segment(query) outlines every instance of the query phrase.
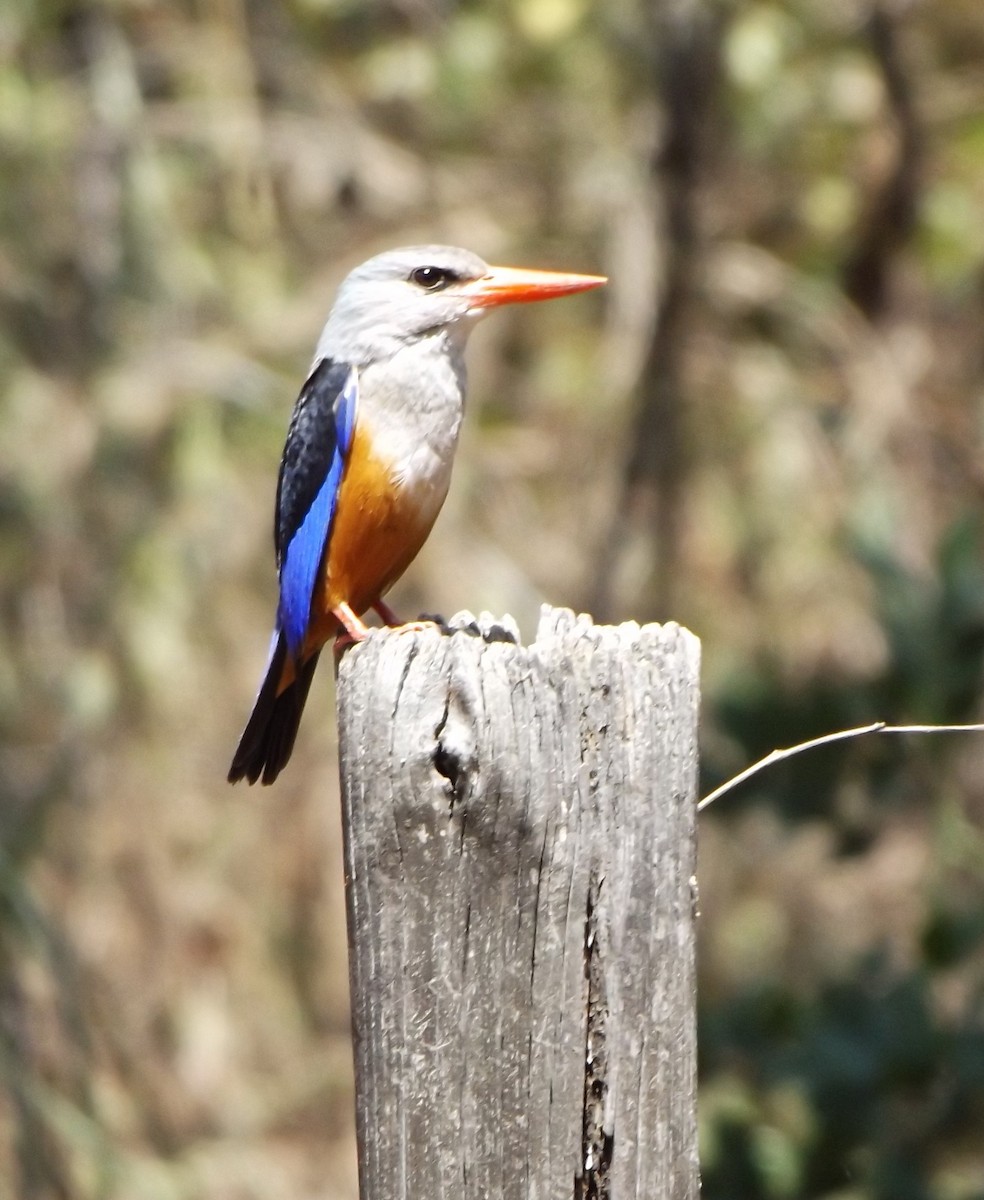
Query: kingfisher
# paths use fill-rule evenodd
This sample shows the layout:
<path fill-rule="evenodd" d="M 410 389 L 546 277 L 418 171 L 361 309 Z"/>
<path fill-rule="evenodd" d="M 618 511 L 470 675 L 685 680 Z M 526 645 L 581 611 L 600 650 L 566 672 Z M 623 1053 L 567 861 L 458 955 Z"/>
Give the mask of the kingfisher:
<path fill-rule="evenodd" d="M 383 252 L 355 268 L 342 282 L 291 416 L 277 484 L 274 534 L 280 600 L 265 674 L 227 775 L 229 782 L 272 783 L 289 760 L 320 653 L 331 638 L 338 646 L 363 640 L 369 632 L 361 617 L 372 608 L 388 626 L 401 624 L 382 598 L 419 552 L 447 495 L 465 400 L 464 348 L 473 326 L 492 309 L 507 304 L 542 300 L 595 288 L 606 282 L 605 277 L 490 266 L 469 250 L 429 244 Z"/>

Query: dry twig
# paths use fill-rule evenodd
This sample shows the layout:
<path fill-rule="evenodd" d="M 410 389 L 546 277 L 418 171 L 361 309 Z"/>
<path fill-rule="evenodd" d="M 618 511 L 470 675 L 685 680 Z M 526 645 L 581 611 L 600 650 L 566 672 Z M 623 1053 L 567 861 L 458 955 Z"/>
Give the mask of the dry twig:
<path fill-rule="evenodd" d="M 785 748 L 774 750 L 712 791 L 698 803 L 697 811 L 701 812 L 722 796 L 767 767 L 805 751 L 824 745 L 873 733 L 888 734 L 915 734 L 969 732 L 984 732 L 984 724 L 942 725 L 910 725 L 892 726 L 883 721 L 877 721 L 868 725 L 834 732 Z"/>

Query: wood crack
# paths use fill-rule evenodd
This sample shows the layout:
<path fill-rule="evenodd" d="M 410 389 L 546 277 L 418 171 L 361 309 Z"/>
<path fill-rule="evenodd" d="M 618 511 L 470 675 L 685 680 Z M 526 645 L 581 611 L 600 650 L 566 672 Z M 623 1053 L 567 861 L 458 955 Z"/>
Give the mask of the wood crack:
<path fill-rule="evenodd" d="M 575 1197 L 579 1200 L 610 1200 L 610 1170 L 614 1146 L 614 1131 L 606 1134 L 605 1123 L 609 1086 L 609 1058 L 608 1035 L 609 1010 L 605 972 L 605 949 L 603 933 L 598 917 L 598 906 L 603 879 L 594 868 L 589 878 L 584 935 L 584 968 L 588 986 L 585 1045 L 581 1173 L 575 1184 Z"/>

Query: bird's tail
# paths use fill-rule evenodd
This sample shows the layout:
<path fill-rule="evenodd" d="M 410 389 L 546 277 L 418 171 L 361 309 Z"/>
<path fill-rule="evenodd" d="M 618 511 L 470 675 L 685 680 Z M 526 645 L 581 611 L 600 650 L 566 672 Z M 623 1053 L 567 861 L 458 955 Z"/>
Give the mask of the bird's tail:
<path fill-rule="evenodd" d="M 289 760 L 320 652 L 316 652 L 299 667 L 292 683 L 278 694 L 287 654 L 286 639 L 282 632 L 275 636 L 266 673 L 229 769 L 228 782 L 234 783 L 245 777 L 251 785 L 261 778 L 264 785 L 272 784 Z"/>

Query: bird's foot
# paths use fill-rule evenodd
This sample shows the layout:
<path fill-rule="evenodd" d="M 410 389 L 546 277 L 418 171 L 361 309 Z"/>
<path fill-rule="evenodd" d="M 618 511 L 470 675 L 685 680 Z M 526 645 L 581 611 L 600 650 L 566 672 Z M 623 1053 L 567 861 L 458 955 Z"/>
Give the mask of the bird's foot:
<path fill-rule="evenodd" d="M 416 620 L 388 626 L 392 632 L 397 634 L 422 632 L 441 627 L 439 623 L 432 620 Z M 355 636 L 347 630 L 344 630 L 336 636 L 333 646 L 336 662 L 340 659 L 341 655 L 348 647 L 364 640 L 362 636 Z"/>
<path fill-rule="evenodd" d="M 403 623 L 396 613 L 381 598 L 373 603 L 371 607 L 385 624 L 390 627 L 397 627 L 402 625 Z"/>
<path fill-rule="evenodd" d="M 414 621 L 404 622 L 392 627 L 395 632 L 403 633 L 406 632 L 424 632 L 435 628 L 438 624 L 432 620 L 420 619 Z"/>
<path fill-rule="evenodd" d="M 343 627 L 343 632 L 336 640 L 336 645 L 344 639 L 343 646 L 362 641 L 368 636 L 369 630 L 359 617 L 352 609 L 347 602 L 342 602 L 332 609 L 332 613 Z"/>
<path fill-rule="evenodd" d="M 333 645 L 333 651 L 337 665 L 344 650 L 362 640 L 355 638 L 347 632 L 343 631 L 336 636 Z"/>
<path fill-rule="evenodd" d="M 388 627 L 401 632 L 423 632 L 436 626 L 443 629 L 445 625 L 443 618 L 429 614 L 423 614 L 415 620 L 406 622 L 401 620 L 397 614 L 383 600 L 376 600 L 371 607 Z"/>

